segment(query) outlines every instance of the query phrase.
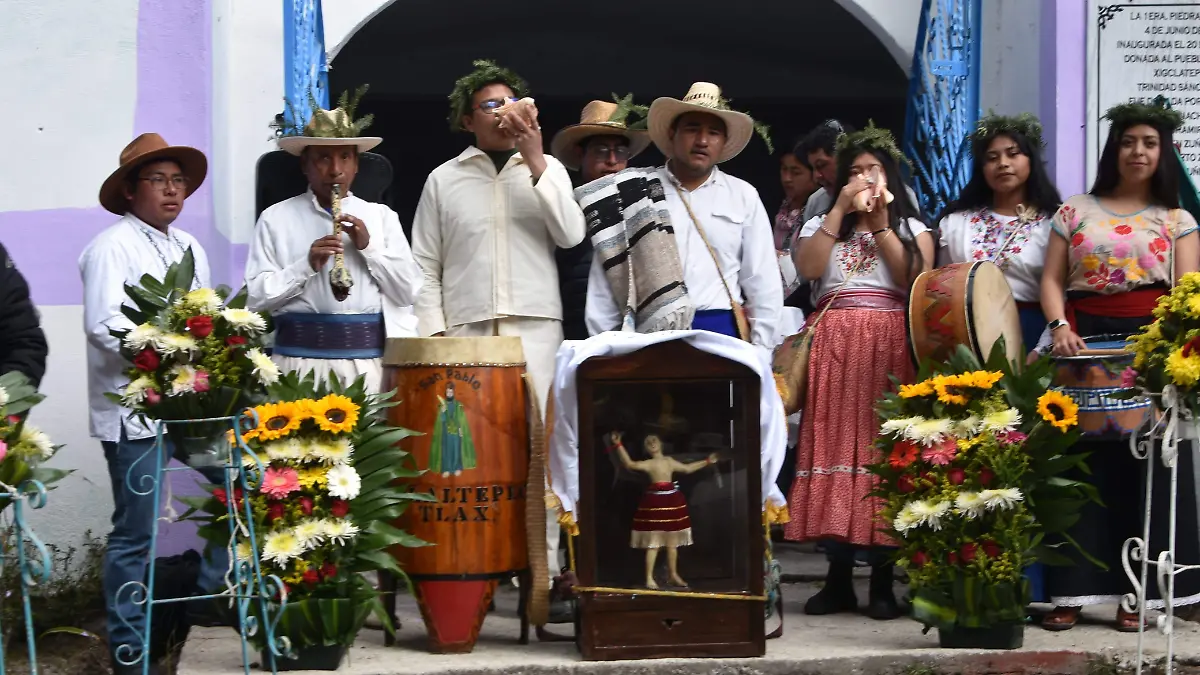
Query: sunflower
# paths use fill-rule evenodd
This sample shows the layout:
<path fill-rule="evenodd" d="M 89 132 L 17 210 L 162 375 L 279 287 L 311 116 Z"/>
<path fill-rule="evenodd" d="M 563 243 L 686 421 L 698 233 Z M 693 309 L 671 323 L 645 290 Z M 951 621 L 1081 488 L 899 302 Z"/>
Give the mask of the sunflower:
<path fill-rule="evenodd" d="M 933 387 L 937 395 L 939 401 L 947 404 L 966 405 L 968 402 L 968 398 L 962 394 L 963 383 L 960 377 L 956 376 L 941 376 L 933 379 Z"/>
<path fill-rule="evenodd" d="M 1078 405 L 1068 396 L 1056 390 L 1049 390 L 1038 399 L 1037 410 L 1044 420 L 1064 433 L 1071 427 L 1078 423 Z"/>
<path fill-rule="evenodd" d="M 313 419 L 321 430 L 333 433 L 346 433 L 352 431 L 357 424 L 359 416 L 359 407 L 349 398 L 341 395 L 331 394 L 309 405 L 309 412 Z"/>
<path fill-rule="evenodd" d="M 933 395 L 935 391 L 933 386 L 930 381 L 925 381 L 915 384 L 899 386 L 899 396 L 903 399 Z"/>
<path fill-rule="evenodd" d="M 253 432 L 254 436 L 263 441 L 275 440 L 286 436 L 298 429 L 305 418 L 304 410 L 292 402 L 281 402 L 277 403 L 265 403 L 255 408 L 259 418 L 259 425 Z"/>
<path fill-rule="evenodd" d="M 962 385 L 985 390 L 990 389 L 1003 377 L 1003 372 L 997 371 L 973 371 L 975 372 L 965 373 L 959 376 L 959 380 Z"/>

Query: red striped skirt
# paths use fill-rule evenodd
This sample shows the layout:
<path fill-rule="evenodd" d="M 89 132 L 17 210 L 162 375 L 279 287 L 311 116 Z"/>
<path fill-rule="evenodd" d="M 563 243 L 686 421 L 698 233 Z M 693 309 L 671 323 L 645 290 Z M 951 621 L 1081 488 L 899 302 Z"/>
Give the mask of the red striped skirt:
<path fill-rule="evenodd" d="M 643 549 L 692 545 L 691 526 L 685 498 L 674 483 L 654 483 L 649 486 L 641 499 L 633 520 L 630 547 Z"/>

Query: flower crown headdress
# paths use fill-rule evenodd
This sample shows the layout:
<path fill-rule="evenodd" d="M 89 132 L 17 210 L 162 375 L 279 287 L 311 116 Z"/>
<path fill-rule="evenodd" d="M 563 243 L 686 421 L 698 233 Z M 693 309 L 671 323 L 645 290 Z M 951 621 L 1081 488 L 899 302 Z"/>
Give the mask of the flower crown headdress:
<path fill-rule="evenodd" d="M 461 122 L 462 117 L 470 113 L 474 93 L 490 83 L 502 83 L 510 88 L 518 100 L 528 95 L 528 85 L 521 77 L 511 70 L 497 65 L 494 61 L 481 59 L 473 61 L 474 70 L 456 81 L 454 88 L 448 97 L 450 105 L 449 125 L 452 131 L 464 131 Z"/>
<path fill-rule="evenodd" d="M 877 127 L 871 119 L 866 128 L 856 132 L 839 135 L 836 145 L 836 153 L 840 158 L 844 152 L 852 152 L 857 155 L 867 151 L 880 151 L 886 153 L 900 166 L 907 166 L 911 169 L 911 163 L 899 149 L 890 130 Z"/>
<path fill-rule="evenodd" d="M 1178 130 L 1184 124 L 1184 117 L 1180 112 L 1171 108 L 1167 99 L 1162 96 L 1158 96 L 1149 103 L 1130 103 L 1120 104 L 1109 108 L 1103 117 L 1111 122 L 1111 134 L 1115 135 L 1133 126 L 1140 124 L 1147 124 L 1156 128 L 1165 128 L 1173 132 Z"/>
<path fill-rule="evenodd" d="M 998 115 L 989 110 L 988 114 L 979 120 L 975 131 L 971 136 L 972 143 L 981 144 L 989 142 L 999 135 L 1007 133 L 1014 133 L 1022 136 L 1038 147 L 1044 149 L 1046 145 L 1043 136 L 1043 127 L 1038 118 L 1030 113 L 1024 113 L 1014 116 L 1008 116 Z"/>

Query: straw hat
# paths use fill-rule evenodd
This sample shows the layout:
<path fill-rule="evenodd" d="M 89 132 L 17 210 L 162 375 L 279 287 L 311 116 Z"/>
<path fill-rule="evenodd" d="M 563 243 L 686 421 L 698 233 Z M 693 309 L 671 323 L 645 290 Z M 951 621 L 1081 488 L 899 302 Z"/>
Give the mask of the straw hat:
<path fill-rule="evenodd" d="M 342 107 L 331 110 L 317 109 L 303 131 L 303 135 L 285 136 L 278 139 L 279 148 L 298 157 L 305 148 L 311 146 L 338 146 L 355 145 L 360 153 L 370 150 L 380 144 L 383 138 L 358 136 L 353 122 Z"/>
<path fill-rule="evenodd" d="M 632 129 L 625 123 L 630 110 L 614 102 L 595 100 L 589 103 L 582 109 L 580 123 L 563 128 L 555 135 L 551 144 L 551 154 L 558 159 L 569 169 L 578 171 L 582 160 L 582 143 L 589 137 L 606 135 L 621 136 L 629 140 L 630 158 L 639 154 L 649 146 L 650 139 L 647 131 Z"/>
<path fill-rule="evenodd" d="M 722 153 L 716 160 L 719 164 L 734 158 L 745 148 L 755 130 L 753 119 L 747 114 L 729 109 L 717 85 L 704 82 L 695 82 L 682 100 L 666 97 L 657 98 L 650 107 L 648 118 L 649 136 L 665 157 L 671 158 L 670 128 L 677 117 L 688 112 L 701 112 L 714 115 L 723 120 L 726 126 L 727 141 Z"/>
<path fill-rule="evenodd" d="M 117 215 L 124 215 L 128 208 L 128 201 L 124 194 L 123 187 L 130 171 L 143 164 L 154 160 L 171 159 L 177 162 L 188 181 L 188 187 L 185 197 L 191 195 L 204 181 L 207 170 L 207 160 L 204 154 L 195 148 L 183 146 L 170 146 L 158 133 L 146 133 L 137 137 L 122 150 L 119 159 L 120 166 L 105 180 L 99 192 L 99 202 L 108 211 Z"/>

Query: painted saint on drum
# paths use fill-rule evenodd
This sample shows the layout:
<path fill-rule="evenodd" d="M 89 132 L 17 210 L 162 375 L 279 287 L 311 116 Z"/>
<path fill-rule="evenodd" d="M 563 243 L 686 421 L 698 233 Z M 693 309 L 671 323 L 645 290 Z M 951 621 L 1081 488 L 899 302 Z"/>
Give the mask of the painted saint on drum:
<path fill-rule="evenodd" d="M 455 397 L 455 384 L 451 382 L 446 385 L 445 399 L 439 396 L 438 412 L 435 420 L 430 452 L 429 470 L 445 477 L 461 475 L 462 471 L 476 468 L 476 452 L 464 407 Z"/>

